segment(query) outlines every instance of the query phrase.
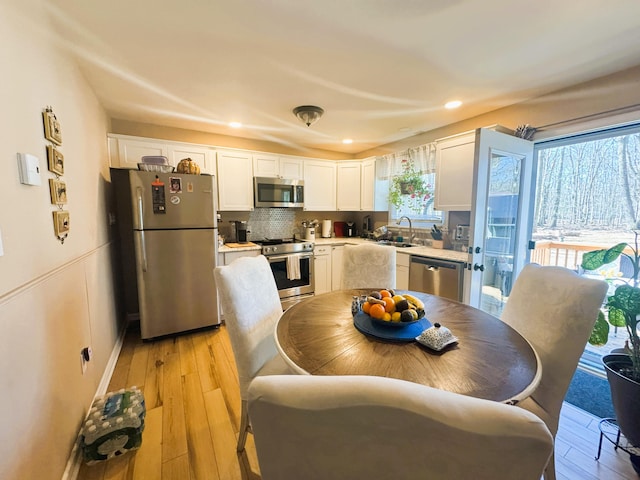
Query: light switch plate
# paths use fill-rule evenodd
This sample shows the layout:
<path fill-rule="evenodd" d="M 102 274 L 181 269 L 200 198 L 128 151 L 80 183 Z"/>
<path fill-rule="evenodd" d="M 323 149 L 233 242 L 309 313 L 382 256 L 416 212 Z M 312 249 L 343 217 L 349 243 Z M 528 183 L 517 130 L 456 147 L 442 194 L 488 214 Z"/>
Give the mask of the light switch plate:
<path fill-rule="evenodd" d="M 33 155 L 24 153 L 17 153 L 20 178 L 20 182 L 27 185 L 41 185 L 41 180 L 39 164 L 39 158 Z"/>

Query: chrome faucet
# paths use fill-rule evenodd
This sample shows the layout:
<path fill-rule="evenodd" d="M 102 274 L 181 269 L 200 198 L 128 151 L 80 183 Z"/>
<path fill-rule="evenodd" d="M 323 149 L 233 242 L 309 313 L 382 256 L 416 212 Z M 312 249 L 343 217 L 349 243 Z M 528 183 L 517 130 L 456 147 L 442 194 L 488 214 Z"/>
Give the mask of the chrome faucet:
<path fill-rule="evenodd" d="M 401 216 L 397 222 L 396 221 L 396 225 L 400 225 L 403 219 L 407 220 L 409 224 L 409 243 L 413 243 L 414 241 L 414 237 L 413 232 L 411 219 L 407 216 Z"/>

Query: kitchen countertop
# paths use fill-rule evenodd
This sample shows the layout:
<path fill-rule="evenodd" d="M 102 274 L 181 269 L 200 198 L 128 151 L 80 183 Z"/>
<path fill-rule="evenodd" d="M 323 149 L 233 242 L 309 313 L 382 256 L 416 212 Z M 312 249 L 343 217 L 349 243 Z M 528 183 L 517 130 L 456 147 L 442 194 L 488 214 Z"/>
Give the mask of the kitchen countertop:
<path fill-rule="evenodd" d="M 218 253 L 228 253 L 245 251 L 260 250 L 261 250 L 261 246 L 259 245 L 250 245 L 239 247 L 229 247 L 225 245 L 224 245 L 220 247 L 219 246 Z"/>
<path fill-rule="evenodd" d="M 428 257 L 459 262 L 464 262 L 468 261 L 468 254 L 465 252 L 443 249 L 439 249 L 425 246 L 416 246 L 412 247 L 394 247 L 398 253 Z M 316 245 L 340 245 L 349 244 L 376 243 L 371 240 L 355 237 L 343 237 L 321 238 L 317 237 L 314 243 Z"/>
<path fill-rule="evenodd" d="M 443 249 L 438 249 L 425 246 L 416 246 L 412 247 L 389 247 L 395 248 L 398 253 L 404 254 L 421 256 L 459 262 L 464 262 L 468 261 L 468 254 L 465 252 Z M 343 245 L 348 244 L 355 245 L 365 243 L 376 243 L 374 241 L 356 237 L 339 237 L 325 238 L 317 237 L 313 243 L 316 245 Z M 257 245 L 249 245 L 245 247 L 229 247 L 224 245 L 218 249 L 219 253 L 226 253 L 257 250 L 261 250 L 261 246 Z"/>

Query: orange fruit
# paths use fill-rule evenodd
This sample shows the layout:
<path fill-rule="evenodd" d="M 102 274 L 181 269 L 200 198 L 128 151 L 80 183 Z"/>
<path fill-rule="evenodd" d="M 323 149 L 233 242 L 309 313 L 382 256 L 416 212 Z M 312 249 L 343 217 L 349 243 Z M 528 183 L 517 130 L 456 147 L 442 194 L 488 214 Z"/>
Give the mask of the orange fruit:
<path fill-rule="evenodd" d="M 382 299 L 385 303 L 385 311 L 389 313 L 393 313 L 395 310 L 395 302 L 392 297 L 383 297 Z"/>
<path fill-rule="evenodd" d="M 371 305 L 369 302 L 364 302 L 362 306 L 362 309 L 364 313 L 369 314 L 370 309 Z"/>
<path fill-rule="evenodd" d="M 380 292 L 379 292 L 383 300 L 386 297 L 391 297 L 391 295 L 389 291 L 387 290 L 380 290 Z"/>
<path fill-rule="evenodd" d="M 372 304 L 369 310 L 369 315 L 373 318 L 377 319 L 381 319 L 383 318 L 385 313 L 386 313 L 384 308 L 385 307 L 380 304 Z"/>

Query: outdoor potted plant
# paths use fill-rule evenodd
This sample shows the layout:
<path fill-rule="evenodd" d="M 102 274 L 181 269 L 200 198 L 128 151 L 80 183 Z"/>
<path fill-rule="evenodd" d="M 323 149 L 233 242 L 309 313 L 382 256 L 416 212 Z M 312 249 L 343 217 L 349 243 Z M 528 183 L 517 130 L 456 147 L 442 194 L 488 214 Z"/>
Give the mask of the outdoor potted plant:
<path fill-rule="evenodd" d="M 393 177 L 391 183 L 389 191 L 389 201 L 399 211 L 404 205 L 415 213 L 422 213 L 427 205 L 433 201 L 431 186 L 425 182 L 423 175 L 415 169 L 414 160 L 402 160 L 402 173 Z"/>
<path fill-rule="evenodd" d="M 584 253 L 581 266 L 586 270 L 595 270 L 614 261 L 621 255 L 626 256 L 631 261 L 633 268 L 632 278 L 616 287 L 614 294 L 608 298 L 604 308 L 607 313 L 608 323 L 603 312 L 600 313 L 589 342 L 595 345 L 603 345 L 607 342 L 610 325 L 626 329 L 629 337 L 623 349 L 604 356 L 602 360 L 604 364 L 611 391 L 613 405 L 619 428 L 632 445 L 640 447 L 640 338 L 638 334 L 638 325 L 640 313 L 640 258 L 638 248 L 638 231 L 634 231 L 635 241 L 633 247 L 626 243 L 620 243 L 611 248 Z M 637 472 L 639 457 L 632 454 L 631 459 Z M 625 252 L 629 247 L 631 254 Z"/>

